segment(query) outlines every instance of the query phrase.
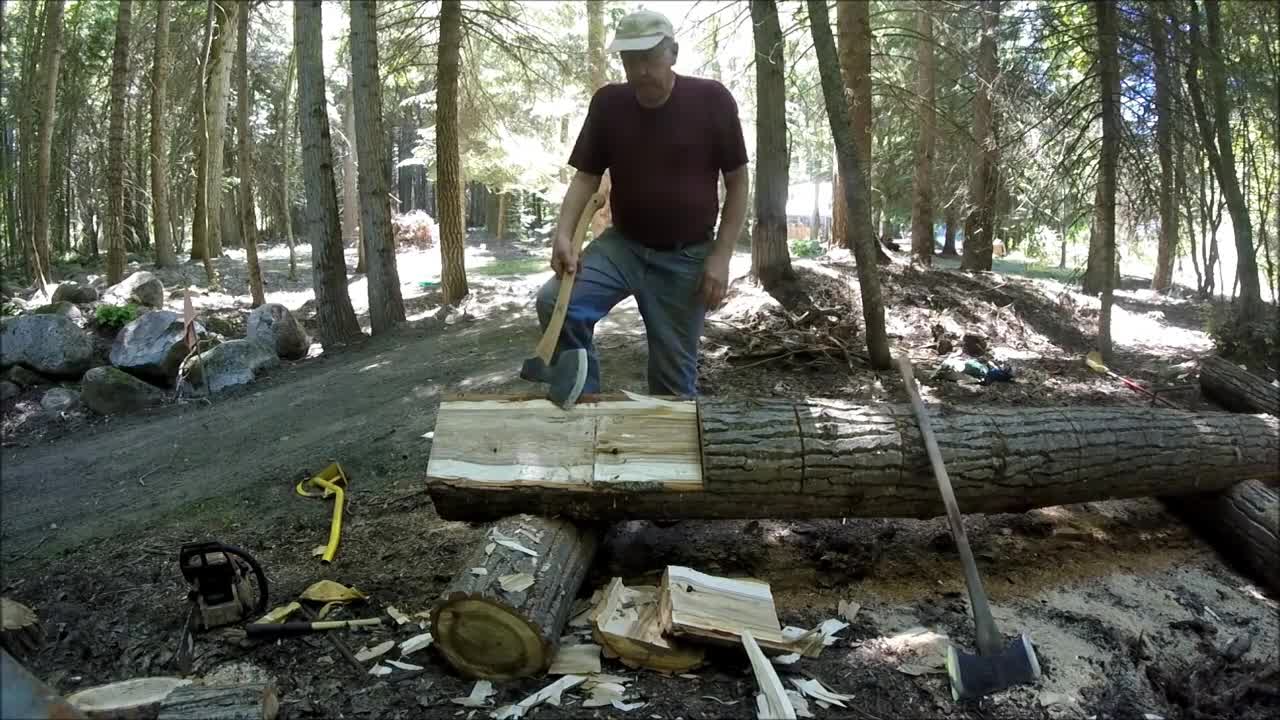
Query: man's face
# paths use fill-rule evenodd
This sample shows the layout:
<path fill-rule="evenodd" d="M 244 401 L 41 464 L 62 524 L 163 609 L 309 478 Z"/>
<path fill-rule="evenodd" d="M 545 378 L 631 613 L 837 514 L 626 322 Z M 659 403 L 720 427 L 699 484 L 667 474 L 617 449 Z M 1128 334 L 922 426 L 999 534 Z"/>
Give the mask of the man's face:
<path fill-rule="evenodd" d="M 625 51 L 620 53 L 628 83 L 633 89 L 641 105 L 648 107 L 656 107 L 665 101 L 674 84 L 674 76 L 673 67 L 677 53 L 677 47 L 671 40 L 665 40 L 653 48 L 643 51 Z"/>

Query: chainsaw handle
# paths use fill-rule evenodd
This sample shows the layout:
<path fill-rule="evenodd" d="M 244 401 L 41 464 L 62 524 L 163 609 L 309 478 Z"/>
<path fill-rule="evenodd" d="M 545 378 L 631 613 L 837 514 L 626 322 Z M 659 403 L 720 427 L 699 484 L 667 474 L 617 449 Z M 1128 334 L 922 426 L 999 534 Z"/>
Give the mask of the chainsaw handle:
<path fill-rule="evenodd" d="M 235 556 L 245 561 L 253 572 L 258 584 L 260 591 L 257 604 L 253 612 L 253 616 L 259 617 L 265 613 L 269 603 L 269 596 L 268 581 L 262 568 L 256 560 L 246 551 L 236 546 L 219 543 L 218 549 L 229 555 Z"/>

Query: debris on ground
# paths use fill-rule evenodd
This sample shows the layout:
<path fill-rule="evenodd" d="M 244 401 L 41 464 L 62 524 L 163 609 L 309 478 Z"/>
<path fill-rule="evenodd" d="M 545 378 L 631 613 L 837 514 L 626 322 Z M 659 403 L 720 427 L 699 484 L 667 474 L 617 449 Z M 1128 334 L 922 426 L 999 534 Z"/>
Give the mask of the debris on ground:
<path fill-rule="evenodd" d="M 486 680 L 479 680 L 474 685 L 471 692 L 467 697 L 457 698 L 453 698 L 451 702 L 466 707 L 485 707 L 488 703 L 488 699 L 496 694 L 491 682 Z"/>
<path fill-rule="evenodd" d="M 501 707 L 492 715 L 497 720 L 516 720 L 523 717 L 531 709 L 545 702 L 558 707 L 561 703 L 561 696 L 564 691 L 572 688 L 584 682 L 588 678 L 578 675 L 566 675 L 515 704 Z"/>

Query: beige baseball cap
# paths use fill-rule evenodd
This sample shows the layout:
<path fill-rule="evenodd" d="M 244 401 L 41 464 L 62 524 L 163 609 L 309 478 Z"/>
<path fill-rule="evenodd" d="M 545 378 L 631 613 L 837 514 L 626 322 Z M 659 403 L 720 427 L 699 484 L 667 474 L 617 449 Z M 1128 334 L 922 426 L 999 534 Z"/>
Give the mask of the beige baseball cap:
<path fill-rule="evenodd" d="M 674 29 L 669 19 L 660 13 L 649 10 L 640 10 L 624 16 L 619 22 L 612 42 L 607 49 L 608 52 L 641 51 L 653 48 L 665 38 L 674 38 Z"/>

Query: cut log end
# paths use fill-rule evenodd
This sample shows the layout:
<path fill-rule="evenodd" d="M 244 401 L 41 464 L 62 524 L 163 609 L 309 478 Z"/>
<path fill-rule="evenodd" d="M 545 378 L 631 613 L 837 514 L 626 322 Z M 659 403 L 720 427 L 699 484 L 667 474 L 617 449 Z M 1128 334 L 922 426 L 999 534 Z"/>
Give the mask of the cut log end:
<path fill-rule="evenodd" d="M 0 645 L 16 659 L 23 660 L 34 655 L 44 646 L 44 632 L 36 614 L 26 606 L 7 598 L 0 598 Z"/>
<path fill-rule="evenodd" d="M 487 598 L 456 595 L 443 600 L 435 614 L 432 627 L 437 646 L 455 668 L 468 676 L 495 679 L 509 679 L 530 676 L 549 666 L 554 650 L 534 626 L 517 611 Z"/>

